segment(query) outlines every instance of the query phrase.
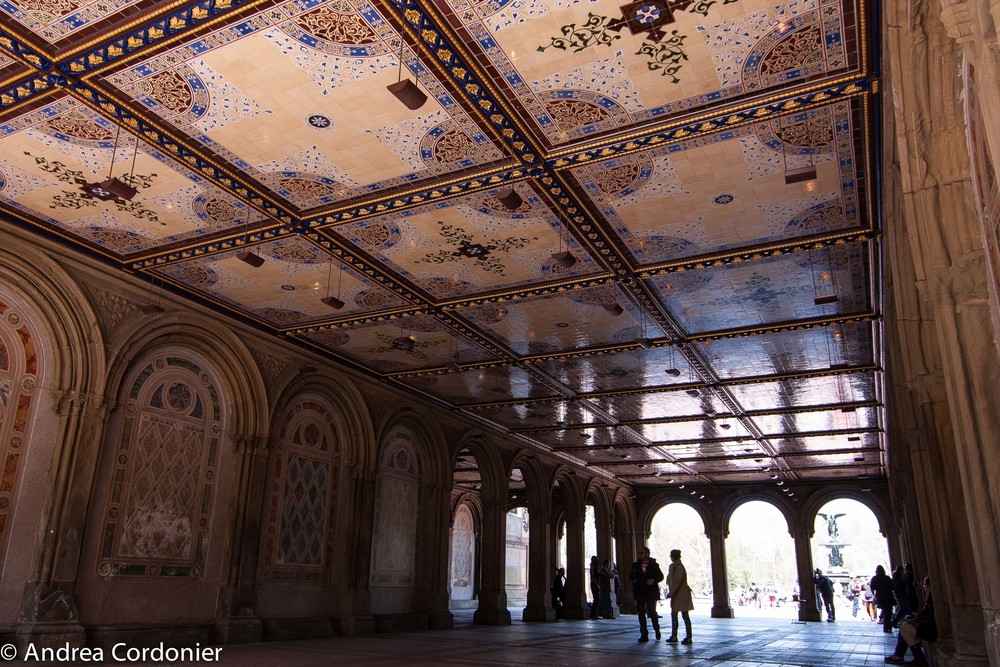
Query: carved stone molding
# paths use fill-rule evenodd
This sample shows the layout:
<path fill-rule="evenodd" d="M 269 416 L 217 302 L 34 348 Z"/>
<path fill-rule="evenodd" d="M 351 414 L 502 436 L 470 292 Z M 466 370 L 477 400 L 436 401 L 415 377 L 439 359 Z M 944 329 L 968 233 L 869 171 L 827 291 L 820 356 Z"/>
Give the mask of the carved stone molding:
<path fill-rule="evenodd" d="M 289 364 L 282 360 L 265 353 L 254 351 L 253 355 L 266 385 L 272 385 Z"/>
<path fill-rule="evenodd" d="M 975 38 L 976 34 L 974 17 L 972 4 L 966 0 L 942 0 L 941 20 L 949 36 L 959 44 L 971 41 Z"/>
<path fill-rule="evenodd" d="M 127 318 L 134 316 L 140 309 L 137 305 L 125 297 L 115 293 L 91 287 L 89 289 L 95 302 L 97 315 L 103 330 L 106 335 L 110 334 Z"/>
<path fill-rule="evenodd" d="M 963 305 L 987 303 L 988 297 L 987 277 L 988 271 L 984 250 L 979 250 L 965 254 L 949 266 L 938 270 L 933 274 L 935 298 L 939 304 L 953 304 L 960 309 Z"/>

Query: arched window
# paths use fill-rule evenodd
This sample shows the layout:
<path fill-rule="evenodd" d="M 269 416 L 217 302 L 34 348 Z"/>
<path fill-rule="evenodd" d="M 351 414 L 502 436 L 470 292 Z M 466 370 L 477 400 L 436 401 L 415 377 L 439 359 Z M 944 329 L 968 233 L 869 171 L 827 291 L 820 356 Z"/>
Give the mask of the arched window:
<path fill-rule="evenodd" d="M 39 371 L 34 337 L 28 326 L 14 309 L 0 300 L 0 458 L 0 536 L 0 548 L 7 543 L 9 535 L 5 534 L 9 519 L 13 514 L 22 463 L 23 447 L 28 440 L 29 419 Z"/>
<path fill-rule="evenodd" d="M 334 534 L 335 505 L 340 473 L 340 446 L 333 427 L 333 413 L 317 400 L 306 398 L 290 407 L 282 417 L 271 462 L 269 492 L 265 521 L 265 535 L 263 548 L 264 579 L 330 582 Z"/>
<path fill-rule="evenodd" d="M 377 476 L 371 578 L 371 584 L 378 586 L 409 586 L 415 583 L 419 506 L 418 482 L 419 474 L 411 433 L 405 429 L 400 428 L 393 431 L 384 443 Z"/>
<path fill-rule="evenodd" d="M 193 361 L 177 356 L 160 356 L 131 375 L 131 385 L 126 396 L 120 441 L 113 458 L 97 572 L 102 576 L 201 577 L 209 543 L 222 429 L 220 401 L 212 377 Z"/>

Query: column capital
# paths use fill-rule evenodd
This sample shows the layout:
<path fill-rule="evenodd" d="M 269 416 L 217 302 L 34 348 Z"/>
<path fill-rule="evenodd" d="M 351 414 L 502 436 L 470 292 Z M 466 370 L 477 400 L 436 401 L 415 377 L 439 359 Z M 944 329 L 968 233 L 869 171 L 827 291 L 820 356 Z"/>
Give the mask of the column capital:
<path fill-rule="evenodd" d="M 960 45 L 975 39 L 975 25 L 972 4 L 966 0 L 942 0 L 941 20 L 950 38 Z"/>

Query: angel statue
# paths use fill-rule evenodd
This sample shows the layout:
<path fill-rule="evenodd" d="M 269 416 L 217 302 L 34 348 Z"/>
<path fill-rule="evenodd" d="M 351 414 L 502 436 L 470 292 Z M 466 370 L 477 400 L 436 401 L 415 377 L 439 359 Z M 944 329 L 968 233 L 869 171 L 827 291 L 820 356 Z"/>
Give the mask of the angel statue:
<path fill-rule="evenodd" d="M 822 513 L 817 513 L 819 517 L 822 517 L 827 523 L 828 534 L 830 538 L 839 538 L 839 530 L 837 524 L 837 519 L 845 515 L 845 513 L 841 513 L 830 515 Z"/>

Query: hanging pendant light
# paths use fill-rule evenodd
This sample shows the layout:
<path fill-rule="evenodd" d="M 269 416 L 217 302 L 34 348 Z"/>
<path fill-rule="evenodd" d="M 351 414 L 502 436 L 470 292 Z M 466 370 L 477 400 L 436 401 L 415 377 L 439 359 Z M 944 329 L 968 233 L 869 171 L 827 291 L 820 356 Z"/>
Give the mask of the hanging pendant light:
<path fill-rule="evenodd" d="M 513 186 L 509 186 L 498 191 L 495 196 L 505 208 L 512 212 L 517 210 L 523 205 L 524 201 L 522 197 L 517 193 Z"/>
<path fill-rule="evenodd" d="M 137 193 L 137 189 L 113 176 L 113 169 L 122 126 L 118 125 L 115 137 L 108 176 L 105 180 L 95 184 L 85 184 L 82 188 L 88 195 L 106 201 L 113 199 L 118 199 L 129 201 L 134 198 Z M 132 163 L 132 170 L 129 176 L 129 181 L 133 182 L 135 162 L 138 146 L 138 137 L 136 141 Z"/>
<path fill-rule="evenodd" d="M 263 265 L 265 259 L 251 250 L 243 250 L 236 254 L 236 258 L 254 268 L 258 268 Z M 245 227 L 245 238 L 244 243 L 249 245 L 249 219 L 248 217 Z"/>
<path fill-rule="evenodd" d="M 578 262 L 577 258 L 570 252 L 568 248 L 564 251 L 563 248 L 563 238 L 562 233 L 560 230 L 559 239 L 559 252 L 551 254 L 551 259 L 559 266 L 564 269 L 569 269 Z"/>
<path fill-rule="evenodd" d="M 330 294 L 331 277 L 333 260 L 332 254 L 329 262 L 327 286 L 327 296 L 320 299 L 322 303 L 336 310 L 342 309 L 346 304 L 340 298 L 343 273 L 343 266 L 341 263 L 339 270 L 338 287 L 337 296 L 335 297 Z"/>
<path fill-rule="evenodd" d="M 420 90 L 416 83 L 408 79 L 402 79 L 402 71 L 405 41 L 401 32 L 400 37 L 400 50 L 398 80 L 395 84 L 390 84 L 387 88 L 398 100 L 411 110 L 417 110 L 428 100 L 427 95 Z"/>

